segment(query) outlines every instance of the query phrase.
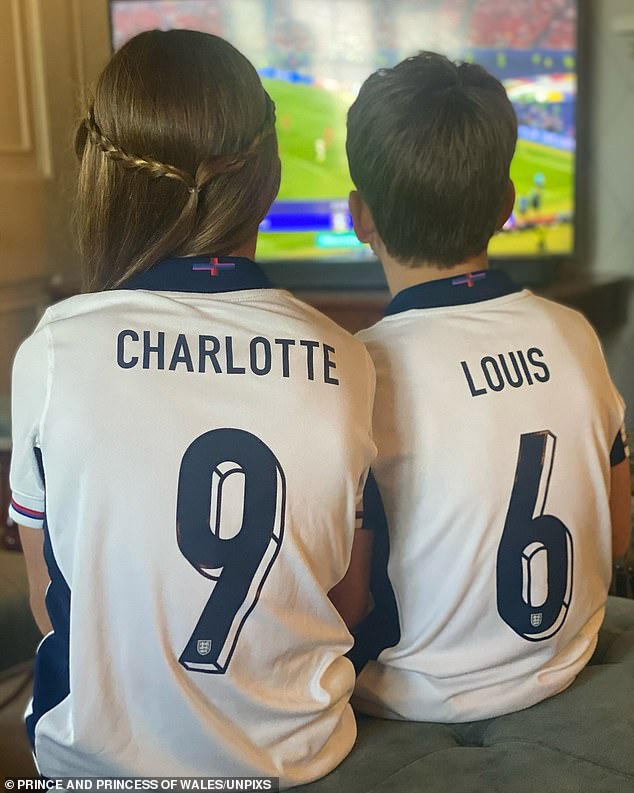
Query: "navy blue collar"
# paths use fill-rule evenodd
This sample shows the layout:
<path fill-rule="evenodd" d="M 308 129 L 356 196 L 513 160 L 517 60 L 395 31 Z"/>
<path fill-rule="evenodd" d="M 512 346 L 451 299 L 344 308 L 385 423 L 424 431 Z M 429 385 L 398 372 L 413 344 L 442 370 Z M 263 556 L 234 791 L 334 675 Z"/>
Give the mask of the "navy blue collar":
<path fill-rule="evenodd" d="M 213 293 L 272 288 L 270 280 L 259 266 L 249 258 L 224 256 L 218 257 L 203 256 L 167 259 L 158 263 L 145 272 L 133 277 L 119 288 L 124 289 L 140 289 L 152 291 L 164 291 L 198 293 Z"/>
<path fill-rule="evenodd" d="M 522 287 L 515 284 L 506 273 L 498 270 L 483 270 L 472 273 L 421 283 L 405 289 L 395 295 L 385 310 L 385 317 L 413 309 L 437 308 L 477 303 L 521 291 Z"/>

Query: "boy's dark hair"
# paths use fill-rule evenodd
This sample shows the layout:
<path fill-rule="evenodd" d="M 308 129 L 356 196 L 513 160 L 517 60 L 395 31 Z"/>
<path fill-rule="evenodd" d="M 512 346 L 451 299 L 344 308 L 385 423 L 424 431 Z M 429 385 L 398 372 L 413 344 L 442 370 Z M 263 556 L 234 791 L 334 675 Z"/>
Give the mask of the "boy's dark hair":
<path fill-rule="evenodd" d="M 117 52 L 98 79 L 93 100 L 77 130 L 76 147 L 80 168 L 75 206 L 76 228 L 87 291 L 113 289 L 165 257 L 207 254 L 228 255 L 253 238 L 278 191 L 280 179 L 274 106 L 251 63 L 225 40 L 209 34 L 188 30 L 153 31 L 138 34 Z"/>
<path fill-rule="evenodd" d="M 455 265 L 484 251 L 495 230 L 507 195 L 510 165 L 517 137 L 517 122 L 514 110 L 501 83 L 477 64 L 451 62 L 444 56 L 430 52 L 422 52 L 390 69 L 380 70 L 367 78 L 348 114 L 346 146 L 352 180 L 371 210 L 376 228 L 391 256 L 403 262 L 427 262 L 445 266 Z"/>

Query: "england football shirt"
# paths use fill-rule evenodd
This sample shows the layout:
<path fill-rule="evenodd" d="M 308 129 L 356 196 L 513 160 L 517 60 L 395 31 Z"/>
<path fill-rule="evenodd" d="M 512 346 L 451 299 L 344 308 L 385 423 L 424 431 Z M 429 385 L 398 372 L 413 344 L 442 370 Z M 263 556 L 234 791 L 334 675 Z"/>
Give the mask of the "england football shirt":
<path fill-rule="evenodd" d="M 610 467 L 622 457 L 609 457 L 624 416 L 624 406 L 610 378 L 595 332 L 579 313 L 515 287 L 502 272 L 486 271 L 417 285 L 396 295 L 383 320 L 358 335 L 370 352 L 378 372 L 373 432 L 379 453 L 373 468 L 389 531 L 389 562 L 375 617 L 364 626 L 363 639 L 383 640 L 358 678 L 354 702 L 366 713 L 390 718 L 451 722 L 477 720 L 524 708 L 566 688 L 591 657 L 602 621 L 611 574 Z M 366 510 L 366 523 L 370 529 L 381 508 Z"/>
<path fill-rule="evenodd" d="M 370 430 L 375 371 L 362 344 L 315 310 L 271 285 L 256 264 L 248 260 L 196 258 L 164 261 L 118 290 L 73 297 L 51 308 L 17 353 L 13 383 L 12 519 L 26 526 L 43 529 L 50 578 L 47 605 L 54 629 L 38 648 L 33 701 L 27 724 L 41 773 L 46 776 L 277 776 L 286 787 L 324 776 L 346 756 L 356 737 L 350 700 L 355 672 L 345 656 L 352 638 L 326 594 L 346 574 L 365 475 L 375 452 Z"/>

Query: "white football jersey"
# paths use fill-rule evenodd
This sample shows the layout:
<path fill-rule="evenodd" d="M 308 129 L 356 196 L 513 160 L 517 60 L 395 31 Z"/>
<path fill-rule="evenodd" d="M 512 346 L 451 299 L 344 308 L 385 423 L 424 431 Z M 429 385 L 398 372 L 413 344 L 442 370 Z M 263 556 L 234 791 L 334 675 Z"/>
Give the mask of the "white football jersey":
<path fill-rule="evenodd" d="M 611 573 L 610 452 L 624 417 L 624 406 L 611 381 L 595 332 L 579 313 L 515 287 L 502 272 L 486 271 L 415 286 L 396 295 L 382 321 L 358 334 L 372 356 L 378 374 L 373 429 L 379 455 L 372 468 L 385 509 L 390 544 L 387 571 L 393 590 L 399 626 L 374 623 L 373 633 L 393 637 L 360 673 L 353 702 L 366 713 L 389 718 L 450 722 L 477 720 L 525 708 L 566 688 L 591 657 L 603 617 Z M 375 519 L 365 507 L 368 529 Z"/>
<path fill-rule="evenodd" d="M 51 578 L 46 602 L 54 629 L 38 648 L 33 703 L 26 722 L 43 776 L 274 776 L 288 787 L 324 776 L 346 756 L 355 741 L 355 722 L 349 703 L 355 672 L 345 655 L 353 639 L 326 594 L 346 573 L 366 474 L 375 452 L 370 429 L 375 372 L 364 346 L 317 311 L 270 285 L 259 267 L 247 259 L 195 259 L 166 260 L 119 290 L 74 297 L 51 308 L 18 352 L 14 367 L 12 493 L 11 518 L 25 526 L 45 528 L 45 554 Z"/>

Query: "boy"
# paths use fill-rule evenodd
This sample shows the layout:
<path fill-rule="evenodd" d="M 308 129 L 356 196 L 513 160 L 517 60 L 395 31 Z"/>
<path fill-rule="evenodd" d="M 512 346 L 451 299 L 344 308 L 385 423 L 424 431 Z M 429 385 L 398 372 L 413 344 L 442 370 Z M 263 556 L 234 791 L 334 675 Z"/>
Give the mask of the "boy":
<path fill-rule="evenodd" d="M 387 605 L 378 597 L 377 612 L 364 627 L 385 640 L 357 680 L 356 703 L 360 710 L 380 717 L 451 722 L 477 720 L 525 708 L 568 687 L 592 655 L 604 613 L 613 557 L 627 550 L 630 517 L 629 476 L 623 427 L 624 406 L 610 379 L 595 332 L 581 315 L 515 286 L 503 273 L 487 270 L 487 242 L 509 217 L 515 197 L 509 173 L 517 136 L 516 116 L 501 84 L 480 67 L 425 52 L 369 77 L 349 112 L 347 150 L 353 183 L 350 205 L 357 237 L 370 244 L 382 263 L 393 298 L 382 321 L 360 334 L 378 370 L 373 430 L 379 453 L 373 471 L 385 509 L 390 542 L 389 573 L 399 625 L 379 624 Z"/>

